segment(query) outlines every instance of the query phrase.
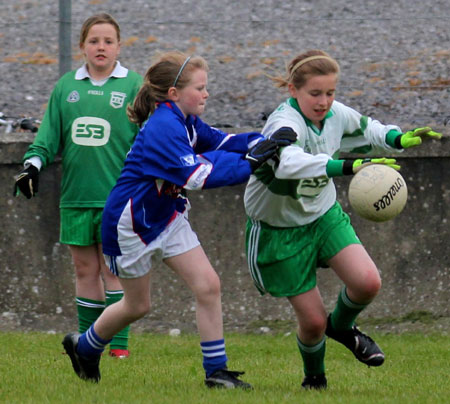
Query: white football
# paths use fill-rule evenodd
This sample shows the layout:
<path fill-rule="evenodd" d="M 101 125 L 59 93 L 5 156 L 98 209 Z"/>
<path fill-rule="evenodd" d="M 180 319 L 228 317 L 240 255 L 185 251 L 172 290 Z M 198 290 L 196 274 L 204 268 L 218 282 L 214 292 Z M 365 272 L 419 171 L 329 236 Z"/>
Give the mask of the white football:
<path fill-rule="evenodd" d="M 361 169 L 352 179 L 349 186 L 348 195 L 350 204 L 357 214 L 365 219 L 377 222 L 382 222 L 390 220 L 397 216 L 405 207 L 407 200 L 407 186 L 405 181 L 399 172 L 389 166 L 380 164 L 372 164 Z"/>

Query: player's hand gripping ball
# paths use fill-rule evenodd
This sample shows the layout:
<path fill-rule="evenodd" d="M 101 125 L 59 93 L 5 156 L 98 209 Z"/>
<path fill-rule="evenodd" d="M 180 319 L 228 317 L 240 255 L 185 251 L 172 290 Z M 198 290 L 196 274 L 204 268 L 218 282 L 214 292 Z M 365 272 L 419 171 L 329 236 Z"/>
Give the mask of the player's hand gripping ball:
<path fill-rule="evenodd" d="M 358 215 L 368 220 L 376 222 L 382 222 L 390 220 L 397 216 L 405 207 L 407 200 L 407 186 L 405 181 L 399 172 L 389 166 L 380 164 L 374 164 L 362 168 L 352 179 L 349 186 L 348 195 L 350 204 Z"/>

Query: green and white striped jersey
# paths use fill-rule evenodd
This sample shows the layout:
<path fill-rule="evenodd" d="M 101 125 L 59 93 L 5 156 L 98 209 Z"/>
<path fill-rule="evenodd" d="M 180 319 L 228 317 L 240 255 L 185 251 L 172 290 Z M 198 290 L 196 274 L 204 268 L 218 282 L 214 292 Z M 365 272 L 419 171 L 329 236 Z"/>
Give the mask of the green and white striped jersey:
<path fill-rule="evenodd" d="M 330 209 L 336 201 L 336 190 L 333 180 L 327 176 L 326 168 L 329 159 L 339 159 L 339 152 L 369 153 L 371 155 L 379 155 L 387 150 L 394 152 L 400 151 L 386 144 L 386 134 L 392 130 L 402 132 L 398 126 L 384 125 L 335 100 L 325 119 L 321 131 L 316 127 L 302 113 L 295 98 L 290 98 L 278 107 L 269 117 L 262 131 L 265 137 L 269 137 L 280 127 L 291 127 L 297 134 L 297 142 L 281 150 L 279 161 L 271 160 L 259 168 L 250 178 L 245 191 L 244 200 L 247 215 L 253 219 L 260 220 L 273 226 L 282 227 L 292 227 L 311 223 Z"/>

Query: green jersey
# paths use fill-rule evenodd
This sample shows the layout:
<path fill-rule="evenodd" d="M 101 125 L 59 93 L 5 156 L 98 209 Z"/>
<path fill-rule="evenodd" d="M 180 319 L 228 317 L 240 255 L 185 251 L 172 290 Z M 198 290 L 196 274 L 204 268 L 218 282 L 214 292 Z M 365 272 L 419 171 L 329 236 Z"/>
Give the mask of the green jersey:
<path fill-rule="evenodd" d="M 332 179 L 327 176 L 326 168 L 329 160 L 338 158 L 340 152 L 371 153 L 399 152 L 386 142 L 386 134 L 391 131 L 401 131 L 397 126 L 382 124 L 335 100 L 325 119 L 321 130 L 314 126 L 302 113 L 295 98 L 290 98 L 279 106 L 269 117 L 262 132 L 266 138 L 282 127 L 291 127 L 297 134 L 297 142 L 282 149 L 278 163 L 273 161 L 263 165 L 250 177 L 244 196 L 245 209 L 249 217 L 277 227 L 292 227 L 304 225 L 312 222 L 327 212 L 336 202 L 336 190 Z"/>
<path fill-rule="evenodd" d="M 124 68 L 118 61 L 111 76 L 103 83 L 92 83 L 84 66 L 78 70 L 67 73 L 58 81 L 50 97 L 47 109 L 36 137 L 24 157 L 24 161 L 37 156 L 42 162 L 42 168 L 53 162 L 57 153 L 61 150 L 62 164 L 62 175 L 60 207 L 65 208 L 89 207 L 102 208 L 121 171 L 127 154 L 139 129 L 137 125 L 130 122 L 126 113 L 127 106 L 132 103 L 142 83 L 142 77 L 137 73 Z"/>

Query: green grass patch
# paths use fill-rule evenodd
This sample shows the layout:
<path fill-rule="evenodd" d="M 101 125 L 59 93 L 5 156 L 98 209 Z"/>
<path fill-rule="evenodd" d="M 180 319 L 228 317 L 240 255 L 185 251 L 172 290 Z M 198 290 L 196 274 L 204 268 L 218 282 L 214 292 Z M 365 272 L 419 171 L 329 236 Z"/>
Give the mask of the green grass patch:
<path fill-rule="evenodd" d="M 102 379 L 98 385 L 77 379 L 71 367 L 70 360 L 63 352 L 61 342 L 63 335 L 52 335 L 41 333 L 0 333 L 2 356 L 0 363 L 0 403 L 194 403 L 198 404 L 263 403 L 343 403 L 347 404 L 414 403 L 447 403 L 450 389 L 450 344 L 448 335 L 432 334 L 372 335 L 383 349 L 386 355 L 386 363 L 378 368 L 370 368 L 358 362 L 349 351 L 334 341 L 327 341 L 326 367 L 329 387 L 325 392 L 302 391 L 300 384 L 303 377 L 301 360 L 296 345 L 294 334 L 283 335 L 226 334 L 226 341 L 230 369 L 247 371 L 243 378 L 256 388 L 252 391 L 208 390 L 203 383 L 204 376 L 198 336 L 182 334 L 178 337 L 156 334 L 132 334 L 130 343 L 131 357 L 125 360 L 118 360 L 105 355 L 101 361 Z"/>
<path fill-rule="evenodd" d="M 363 320 L 362 324 L 374 325 L 395 324 L 399 324 L 408 322 L 413 323 L 420 323 L 426 325 L 432 324 L 443 317 L 426 311 L 413 311 L 408 313 L 403 316 L 397 317 L 369 318 Z"/>
<path fill-rule="evenodd" d="M 408 325 L 415 325 L 414 332 L 422 332 L 427 333 L 434 332 L 439 329 L 439 323 L 442 323 L 444 330 L 449 330 L 450 319 L 448 317 L 437 315 L 427 311 L 412 311 L 402 316 L 394 317 L 390 316 L 382 317 L 358 317 L 357 324 L 362 327 L 365 331 L 371 332 L 375 331 L 380 332 L 387 329 L 395 333 L 404 333 L 408 329 Z M 251 333 L 260 332 L 262 328 L 268 328 L 270 333 L 291 333 L 297 328 L 297 324 L 295 320 L 277 320 L 256 320 L 248 323 L 243 326 L 243 331 Z"/>

